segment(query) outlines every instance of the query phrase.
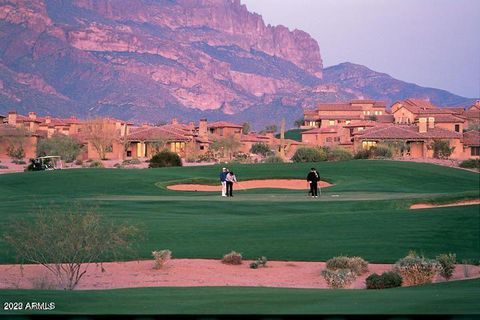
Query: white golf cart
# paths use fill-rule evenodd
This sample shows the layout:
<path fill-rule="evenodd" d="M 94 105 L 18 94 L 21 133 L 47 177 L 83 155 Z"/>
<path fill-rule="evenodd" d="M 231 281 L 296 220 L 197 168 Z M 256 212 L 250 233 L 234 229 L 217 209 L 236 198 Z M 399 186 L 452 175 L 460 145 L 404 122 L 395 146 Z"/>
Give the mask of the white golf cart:
<path fill-rule="evenodd" d="M 63 168 L 63 165 L 60 156 L 43 156 L 45 157 L 40 157 L 33 159 L 32 160 L 32 164 L 34 168 L 34 170 L 59 170 Z"/>

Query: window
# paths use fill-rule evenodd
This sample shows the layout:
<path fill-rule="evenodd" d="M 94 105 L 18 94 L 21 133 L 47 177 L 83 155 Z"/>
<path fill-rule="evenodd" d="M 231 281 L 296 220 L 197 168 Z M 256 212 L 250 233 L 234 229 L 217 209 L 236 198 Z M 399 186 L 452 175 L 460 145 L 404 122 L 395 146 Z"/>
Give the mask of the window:
<path fill-rule="evenodd" d="M 132 156 L 132 152 L 133 151 L 129 150 L 125 153 L 127 153 L 127 157 L 131 157 Z"/>
<path fill-rule="evenodd" d="M 460 132 L 460 125 L 459 124 L 455 124 L 455 130 L 456 132 Z"/>
<path fill-rule="evenodd" d="M 340 142 L 340 137 L 334 137 L 334 141 L 336 142 Z"/>
<path fill-rule="evenodd" d="M 375 141 L 363 141 L 362 144 L 362 148 L 368 150 L 373 147 L 376 146 L 377 142 Z"/>
<path fill-rule="evenodd" d="M 480 156 L 480 147 L 471 147 L 471 156 Z"/>
<path fill-rule="evenodd" d="M 347 120 L 345 121 L 346 125 L 349 125 L 351 122 L 351 120 Z"/>
<path fill-rule="evenodd" d="M 327 137 L 326 140 L 326 142 L 332 142 L 332 137 Z"/>
<path fill-rule="evenodd" d="M 206 147 L 202 145 L 201 147 L 200 145 L 200 150 L 204 150 L 205 148 Z"/>
<path fill-rule="evenodd" d="M 329 120 L 329 125 L 331 126 L 335 125 L 335 120 Z"/>

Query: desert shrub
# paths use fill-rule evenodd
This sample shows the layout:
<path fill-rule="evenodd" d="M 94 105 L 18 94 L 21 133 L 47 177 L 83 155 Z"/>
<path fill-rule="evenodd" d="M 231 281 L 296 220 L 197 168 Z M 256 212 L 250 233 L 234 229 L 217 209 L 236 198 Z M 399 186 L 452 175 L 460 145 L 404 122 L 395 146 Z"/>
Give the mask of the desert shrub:
<path fill-rule="evenodd" d="M 261 266 L 262 267 L 266 267 L 267 259 L 266 257 L 262 256 L 255 261 L 250 264 L 250 268 L 255 269 L 256 269 Z"/>
<path fill-rule="evenodd" d="M 361 149 L 354 155 L 354 159 L 369 159 L 371 156 L 371 151 L 366 149 Z"/>
<path fill-rule="evenodd" d="M 232 251 L 229 253 L 224 255 L 222 259 L 222 263 L 233 265 L 238 265 L 242 263 L 242 256 L 241 254 L 234 251 Z"/>
<path fill-rule="evenodd" d="M 60 133 L 55 133 L 51 138 L 47 139 L 42 139 L 38 141 L 37 146 L 37 156 L 59 156 L 66 162 L 72 162 L 75 160 L 82 150 L 82 144 L 76 139 L 70 136 L 65 135 Z"/>
<path fill-rule="evenodd" d="M 478 170 L 480 170 L 480 159 L 467 159 L 469 160 L 462 161 L 459 165 L 460 167 L 465 168 L 475 168 Z"/>
<path fill-rule="evenodd" d="M 205 154 L 201 155 L 198 156 L 198 162 L 208 162 L 215 161 L 215 157 L 212 151 L 207 151 Z"/>
<path fill-rule="evenodd" d="M 123 165 L 119 163 L 116 163 L 112 166 L 115 168 L 119 169 L 123 169 L 125 167 Z"/>
<path fill-rule="evenodd" d="M 26 164 L 27 163 L 23 160 L 13 159 L 15 160 L 10 161 L 15 164 L 22 165 Z"/>
<path fill-rule="evenodd" d="M 104 166 L 102 162 L 100 161 L 94 160 L 96 161 L 92 161 L 89 166 L 91 168 L 104 168 Z"/>
<path fill-rule="evenodd" d="M 279 156 L 273 155 L 275 156 L 270 156 L 265 159 L 264 162 L 265 163 L 284 163 L 284 160 Z"/>
<path fill-rule="evenodd" d="M 149 164 L 149 168 L 169 167 L 182 166 L 182 162 L 180 157 L 177 153 L 167 150 L 163 150 L 155 155 L 151 158 Z"/>
<path fill-rule="evenodd" d="M 349 269 L 336 269 L 338 270 L 323 269 L 321 273 L 330 288 L 344 288 L 348 286 L 355 281 L 356 277 L 355 273 Z"/>
<path fill-rule="evenodd" d="M 348 269 L 352 271 L 355 275 L 359 275 L 363 274 L 368 271 L 368 262 L 360 257 L 354 257 L 340 256 L 329 259 L 326 263 L 326 268 L 333 271 L 341 269 Z"/>
<path fill-rule="evenodd" d="M 7 148 L 7 152 L 8 156 L 14 159 L 22 159 L 25 157 L 25 153 L 23 147 L 21 146 L 16 147 L 14 146 L 10 146 Z"/>
<path fill-rule="evenodd" d="M 79 159 L 75 161 L 74 164 L 79 166 L 83 165 L 83 161 Z"/>
<path fill-rule="evenodd" d="M 327 159 L 326 153 L 321 151 L 317 148 L 301 147 L 302 148 L 298 148 L 292 158 L 293 163 L 294 162 L 313 162 L 326 161 Z"/>
<path fill-rule="evenodd" d="M 250 150 L 251 153 L 264 156 L 267 156 L 272 154 L 271 148 L 266 144 L 264 143 L 257 143 L 253 144 Z"/>
<path fill-rule="evenodd" d="M 171 258 L 171 251 L 167 249 L 168 250 L 153 251 L 152 254 L 155 260 L 154 269 L 161 269 Z"/>
<path fill-rule="evenodd" d="M 139 159 L 135 158 L 131 159 L 123 160 L 122 165 L 134 165 L 141 164 L 141 161 Z"/>
<path fill-rule="evenodd" d="M 389 146 L 380 144 L 375 145 L 377 146 L 371 148 L 371 153 L 375 158 L 379 158 L 383 159 L 388 158 L 392 158 L 393 154 L 392 150 Z"/>
<path fill-rule="evenodd" d="M 232 161 L 238 163 L 251 163 L 251 159 L 249 155 L 241 152 L 238 152 L 234 154 L 234 157 Z"/>
<path fill-rule="evenodd" d="M 410 252 L 407 256 L 397 261 L 394 268 L 402 277 L 406 285 L 416 285 L 420 284 L 431 283 L 433 279 L 440 267 L 438 262 L 436 260 L 428 259 L 422 256 L 423 257 L 418 256 L 415 252 Z"/>
<path fill-rule="evenodd" d="M 0 169 L 8 169 L 9 167 L 4 165 L 0 165 Z"/>
<path fill-rule="evenodd" d="M 400 287 L 403 281 L 401 276 L 397 272 L 388 271 L 390 272 L 385 272 L 380 275 L 374 273 L 370 275 L 370 276 L 366 278 L 366 285 L 367 289 L 384 289 L 389 288 Z"/>
<path fill-rule="evenodd" d="M 1 238 L 14 249 L 20 262 L 36 263 L 43 266 L 53 275 L 61 287 L 70 290 L 74 289 L 86 272 L 89 264 L 94 262 L 101 261 L 108 257 L 115 259 L 121 256 L 125 257 L 128 252 L 134 253 L 134 243 L 139 235 L 139 230 L 131 224 L 118 224 L 106 219 L 104 215 L 98 214 L 95 208 L 86 208 L 79 205 L 71 205 L 66 209 L 60 209 L 50 206 L 45 209 L 40 208 L 37 213 L 29 217 L 17 218 L 9 223 L 10 227 Z"/>
<path fill-rule="evenodd" d="M 436 257 L 436 260 L 439 264 L 439 272 L 441 276 L 447 280 L 449 280 L 452 276 L 455 269 L 456 259 L 456 255 L 451 253 L 447 254 L 441 254 Z"/>
<path fill-rule="evenodd" d="M 428 146 L 433 150 L 433 154 L 434 158 L 443 159 L 448 159 L 453 152 L 455 148 L 456 147 L 450 147 L 450 142 L 447 140 L 435 140 Z"/>
<path fill-rule="evenodd" d="M 351 160 L 353 157 L 352 153 L 349 151 L 343 148 L 335 148 L 328 150 L 328 152 L 327 157 L 328 161 L 338 161 Z"/>

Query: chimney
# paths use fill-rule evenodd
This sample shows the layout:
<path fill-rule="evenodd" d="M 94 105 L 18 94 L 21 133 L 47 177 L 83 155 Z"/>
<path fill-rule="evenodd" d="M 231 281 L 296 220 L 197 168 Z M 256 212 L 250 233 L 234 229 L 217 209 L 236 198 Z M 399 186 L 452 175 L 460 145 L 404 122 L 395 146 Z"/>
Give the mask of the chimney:
<path fill-rule="evenodd" d="M 207 137 L 208 132 L 207 131 L 207 119 L 203 118 L 205 119 L 200 119 L 199 124 L 199 131 L 198 135 L 201 137 Z"/>
<path fill-rule="evenodd" d="M 428 128 L 431 129 L 435 128 L 435 118 L 433 117 L 429 117 L 428 120 Z"/>
<path fill-rule="evenodd" d="M 51 117 L 50 116 L 46 116 L 45 118 L 45 122 L 46 124 L 50 124 L 51 122 Z"/>
<path fill-rule="evenodd" d="M 147 128 L 151 126 L 147 123 L 142 123 L 141 127 L 143 128 Z"/>
<path fill-rule="evenodd" d="M 28 115 L 29 119 L 36 120 L 37 116 L 35 112 L 29 112 Z"/>
<path fill-rule="evenodd" d="M 419 118 L 419 122 L 418 125 L 419 129 L 419 133 L 426 133 L 427 131 L 427 118 L 423 117 L 421 118 Z"/>
<path fill-rule="evenodd" d="M 480 107 L 480 100 L 476 100 L 475 102 L 475 106 Z"/>
<path fill-rule="evenodd" d="M 8 124 L 12 126 L 16 126 L 17 119 L 17 115 L 16 111 L 12 111 L 8 113 Z"/>
<path fill-rule="evenodd" d="M 172 118 L 171 124 L 174 125 L 178 124 L 178 122 L 177 118 Z"/>

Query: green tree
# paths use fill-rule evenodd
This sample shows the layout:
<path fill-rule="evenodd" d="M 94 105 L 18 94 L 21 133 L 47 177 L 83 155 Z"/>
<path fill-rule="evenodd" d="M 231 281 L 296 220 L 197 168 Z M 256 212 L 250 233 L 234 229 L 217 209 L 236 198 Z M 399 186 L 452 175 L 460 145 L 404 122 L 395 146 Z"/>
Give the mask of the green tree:
<path fill-rule="evenodd" d="M 434 158 L 441 159 L 448 159 L 451 155 L 455 149 L 455 147 L 450 147 L 450 142 L 447 140 L 435 140 L 430 144 L 430 148 L 433 150 L 433 154 Z"/>
<path fill-rule="evenodd" d="M 82 144 L 78 140 L 74 138 L 60 133 L 55 133 L 51 138 L 39 140 L 37 144 L 37 156 L 60 156 L 64 161 L 69 162 L 73 162 L 78 156 L 82 150 Z"/>
<path fill-rule="evenodd" d="M 246 123 L 243 123 L 242 128 L 242 133 L 244 134 L 248 134 L 251 130 L 251 126 L 248 122 L 244 122 Z"/>
<path fill-rule="evenodd" d="M 294 124 L 296 128 L 301 128 L 299 127 L 303 126 L 304 122 L 305 122 L 304 118 L 300 118 L 300 119 L 295 120 Z"/>
<path fill-rule="evenodd" d="M 265 131 L 270 132 L 277 132 L 278 130 L 278 129 L 277 125 L 276 125 L 272 124 L 274 125 L 269 125 L 265 127 Z"/>
<path fill-rule="evenodd" d="M 266 144 L 264 143 L 257 143 L 253 144 L 250 150 L 251 153 L 259 155 L 266 156 L 272 154 L 271 148 Z"/>
<path fill-rule="evenodd" d="M 151 158 L 149 162 L 149 168 L 169 167 L 182 166 L 182 161 L 180 157 L 177 153 L 167 150 L 162 150 L 162 151 L 156 154 Z"/>
<path fill-rule="evenodd" d="M 238 151 L 241 145 L 241 142 L 233 136 L 225 136 L 227 137 L 220 138 L 216 140 L 211 144 L 210 149 L 221 155 L 223 157 L 228 156 L 231 160 L 234 152 Z"/>

